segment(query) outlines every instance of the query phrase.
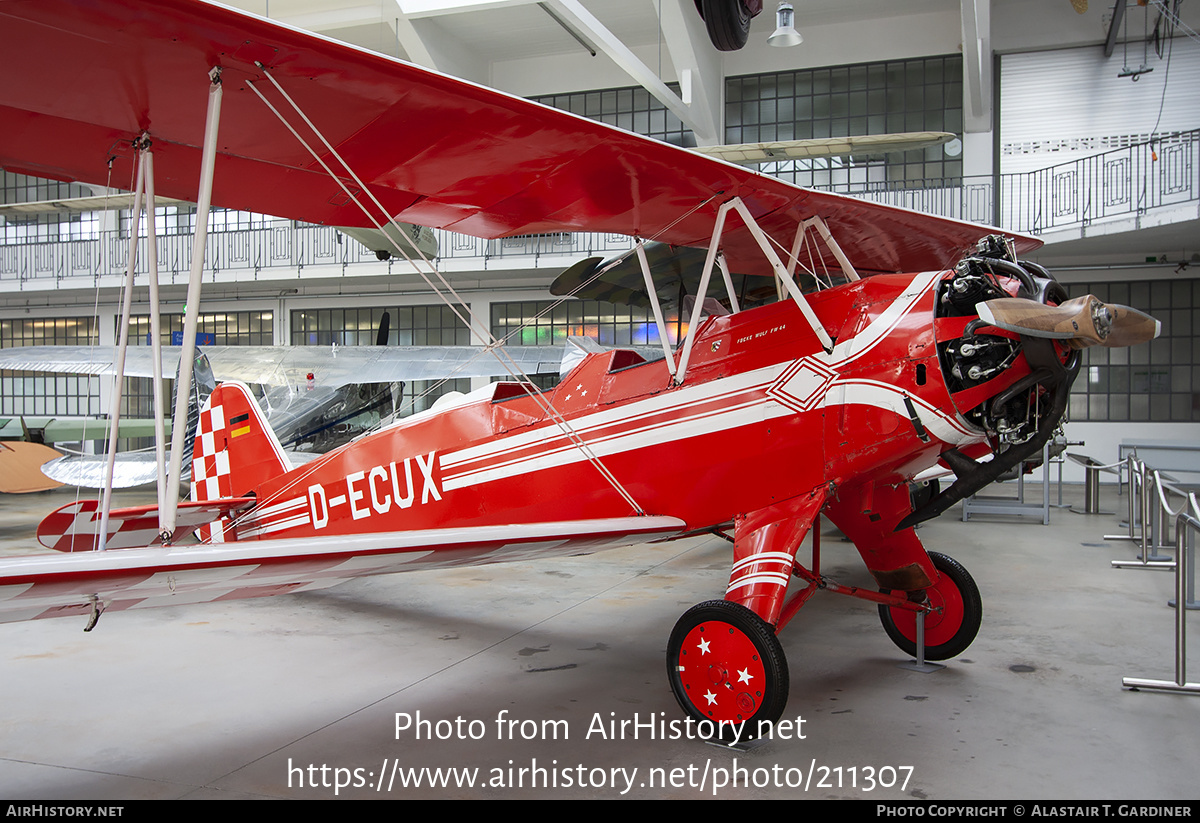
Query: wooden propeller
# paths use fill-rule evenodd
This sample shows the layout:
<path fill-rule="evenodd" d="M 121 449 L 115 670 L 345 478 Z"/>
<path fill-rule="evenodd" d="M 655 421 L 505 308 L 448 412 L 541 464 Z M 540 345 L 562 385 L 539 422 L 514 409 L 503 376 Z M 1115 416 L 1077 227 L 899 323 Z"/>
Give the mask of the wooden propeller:
<path fill-rule="evenodd" d="M 996 327 L 1033 337 L 1069 340 L 1072 348 L 1081 349 L 1096 345 L 1108 347 L 1124 347 L 1146 342 L 1157 337 L 1160 331 L 1160 322 L 1140 311 L 1127 306 L 1103 303 L 1090 294 L 1054 306 L 1023 298 L 1000 298 L 977 304 L 980 318 Z"/>

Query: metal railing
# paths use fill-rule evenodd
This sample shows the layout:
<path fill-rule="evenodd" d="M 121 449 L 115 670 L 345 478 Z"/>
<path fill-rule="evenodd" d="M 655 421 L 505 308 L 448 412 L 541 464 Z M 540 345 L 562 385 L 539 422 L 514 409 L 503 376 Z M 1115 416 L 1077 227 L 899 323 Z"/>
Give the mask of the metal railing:
<path fill-rule="evenodd" d="M 1126 459 L 1129 478 L 1129 492 L 1128 535 L 1105 535 L 1105 540 L 1129 540 L 1140 544 L 1141 554 L 1136 561 L 1113 560 L 1112 567 L 1126 569 L 1135 568 L 1172 571 L 1175 576 L 1175 599 L 1169 604 L 1175 608 L 1175 679 L 1171 681 L 1129 677 L 1123 678 L 1123 685 L 1131 690 L 1148 689 L 1200 694 L 1200 683 L 1188 683 L 1186 672 L 1186 616 L 1188 611 L 1200 608 L 1195 599 L 1195 536 L 1200 530 L 1200 505 L 1195 494 L 1182 491 L 1163 479 L 1162 473 L 1149 467 L 1133 454 Z M 1171 509 L 1168 499 L 1172 493 L 1184 498 L 1178 509 Z M 1174 547 L 1174 560 L 1151 552 Z M 1174 540 L 1171 546 L 1169 531 L 1170 522 L 1174 522 Z"/>
<path fill-rule="evenodd" d="M 1188 504 L 1175 514 L 1175 547 L 1177 560 L 1175 566 L 1175 678 L 1171 681 L 1155 679 L 1128 677 L 1122 679 L 1123 686 L 1132 690 L 1148 689 L 1196 694 L 1200 694 L 1200 683 L 1189 683 L 1187 679 L 1187 663 L 1186 622 L 1189 584 L 1194 582 L 1195 538 L 1200 531 L 1200 507 L 1194 494 L 1188 496 Z"/>
<path fill-rule="evenodd" d="M 254 272 L 279 268 L 297 270 L 320 266 L 342 267 L 378 262 L 374 253 L 331 227 L 275 220 L 276 226 L 210 232 L 204 258 L 206 275 L 235 270 Z M 127 234 L 115 230 L 100 232 L 98 238 L 44 241 L 0 246 L 0 281 L 64 280 L 70 278 L 97 278 L 123 272 L 128 254 Z M 600 233 L 562 233 L 487 240 L 435 229 L 439 244 L 439 259 L 474 260 L 486 265 L 486 261 L 554 255 L 576 257 L 628 250 L 629 240 L 623 236 Z M 190 234 L 163 234 L 157 239 L 160 276 L 167 282 L 186 277 L 191 258 L 192 238 Z M 145 275 L 146 237 L 139 242 L 137 273 Z"/>
<path fill-rule="evenodd" d="M 1030 172 L 1000 175 L 998 224 L 1009 229 L 1035 234 L 1076 226 L 1087 226 L 1098 220 L 1144 213 L 1152 209 L 1200 200 L 1200 167 L 1197 163 L 1197 149 L 1200 144 L 1200 129 L 1167 136 L 1156 142 L 1138 144 L 1082 158 Z"/>
<path fill-rule="evenodd" d="M 1036 234 L 1200 200 L 1199 129 L 1170 136 L 1153 144 L 1139 144 L 1026 173 L 922 181 L 916 188 L 909 181 L 835 184 L 822 189 L 946 217 L 996 225 L 1014 231 Z M 258 219 L 252 227 L 210 232 L 204 267 L 207 273 L 342 266 L 376 262 L 375 254 L 332 228 L 284 220 Z M 82 239 L 71 236 L 0 244 L 0 281 L 60 281 L 70 278 L 96 278 L 123 272 L 128 248 L 126 234 L 114 229 Z M 556 233 L 487 240 L 435 229 L 441 260 L 474 261 L 486 269 L 490 261 L 521 258 L 537 260 L 544 256 L 575 257 L 628 250 L 629 238 L 605 233 Z M 183 275 L 189 265 L 192 240 L 182 227 L 158 235 L 160 270 L 165 279 Z M 138 260 L 146 260 L 144 238 Z"/>
<path fill-rule="evenodd" d="M 919 187 L 914 187 L 911 181 L 831 184 L 815 187 L 819 190 L 842 194 L 882 204 L 906 208 L 924 213 L 978 223 L 995 224 L 994 192 L 995 180 L 991 175 L 924 180 Z"/>

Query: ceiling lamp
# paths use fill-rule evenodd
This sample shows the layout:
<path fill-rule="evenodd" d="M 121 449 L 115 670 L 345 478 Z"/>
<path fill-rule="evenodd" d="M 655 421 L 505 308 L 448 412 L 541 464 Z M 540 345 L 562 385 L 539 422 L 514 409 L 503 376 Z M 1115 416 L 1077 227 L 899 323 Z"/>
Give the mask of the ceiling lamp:
<path fill-rule="evenodd" d="M 768 39 L 768 45 L 776 47 L 788 47 L 801 44 L 804 40 L 794 27 L 794 10 L 792 4 L 788 2 L 779 2 L 776 13 L 777 25 L 775 32 Z"/>

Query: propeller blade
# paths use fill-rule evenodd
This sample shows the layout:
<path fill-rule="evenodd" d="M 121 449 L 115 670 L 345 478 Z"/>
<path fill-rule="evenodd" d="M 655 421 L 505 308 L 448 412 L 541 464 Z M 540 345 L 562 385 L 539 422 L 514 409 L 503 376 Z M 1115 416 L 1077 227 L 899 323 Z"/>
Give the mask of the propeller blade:
<path fill-rule="evenodd" d="M 1136 345 L 1157 338 L 1162 330 L 1160 321 L 1141 311 L 1124 305 L 1108 304 L 1114 315 L 1112 330 L 1108 337 L 1102 344 L 1107 347 L 1119 347 Z"/>
<path fill-rule="evenodd" d="M 1160 329 L 1159 321 L 1131 307 L 1104 304 L 1091 294 L 1054 306 L 1023 298 L 1001 298 L 979 303 L 977 307 L 981 319 L 995 327 L 1032 337 L 1068 340 L 1073 348 L 1080 349 L 1096 345 L 1111 347 L 1129 346 L 1148 341 L 1158 336 Z"/>

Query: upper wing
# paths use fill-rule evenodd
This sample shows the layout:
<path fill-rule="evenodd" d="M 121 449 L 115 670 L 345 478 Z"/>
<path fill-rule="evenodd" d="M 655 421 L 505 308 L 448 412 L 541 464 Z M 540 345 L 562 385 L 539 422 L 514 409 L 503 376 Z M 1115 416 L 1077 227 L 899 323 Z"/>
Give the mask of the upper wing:
<path fill-rule="evenodd" d="M 707 245 L 719 203 L 738 194 L 764 229 L 786 244 L 800 219 L 822 216 L 859 272 L 931 270 L 947 267 L 987 231 L 979 226 L 801 188 L 727 163 L 201 0 L 6 0 L 0 8 L 0 63 L 13 81 L 0 85 L 0 165 L 29 174 L 96 183 L 131 179 L 129 141 L 146 132 L 154 142 L 157 192 L 181 199 L 196 197 L 210 67 L 221 66 L 224 91 L 213 198 L 215 205 L 328 224 L 371 225 L 249 87 L 253 83 L 282 111 L 289 106 L 264 76 L 264 65 L 361 178 L 389 214 L 403 221 L 486 237 L 578 230 L 620 233 L 682 245 Z M 723 245 L 733 268 L 748 273 L 768 272 L 748 231 L 732 220 Z M 1038 247 L 1040 240 L 1018 236 L 1019 252 Z"/>
<path fill-rule="evenodd" d="M 559 372 L 562 349 L 531 346 L 503 347 L 504 363 L 480 347 L 454 346 L 355 346 L 341 347 L 319 346 L 213 346 L 204 348 L 216 380 L 276 385 L 307 385 L 312 374 L 312 384 L 328 387 L 362 383 L 402 382 L 448 378 L 486 377 Z M 106 375 L 115 374 L 115 347 L 32 346 L 0 349 L 0 370 Z M 152 349 L 140 346 L 127 348 L 125 376 L 146 377 L 154 376 Z M 163 347 L 159 376 L 174 377 L 181 349 L 168 346 Z"/>
<path fill-rule="evenodd" d="M 0 370 L 107 376 L 115 374 L 117 348 L 112 346 L 26 346 L 0 349 Z M 156 371 L 153 360 L 153 352 L 150 347 L 130 346 L 127 350 L 124 372 L 127 377 L 174 377 L 180 354 L 180 347 L 163 347 L 160 367 Z"/>

